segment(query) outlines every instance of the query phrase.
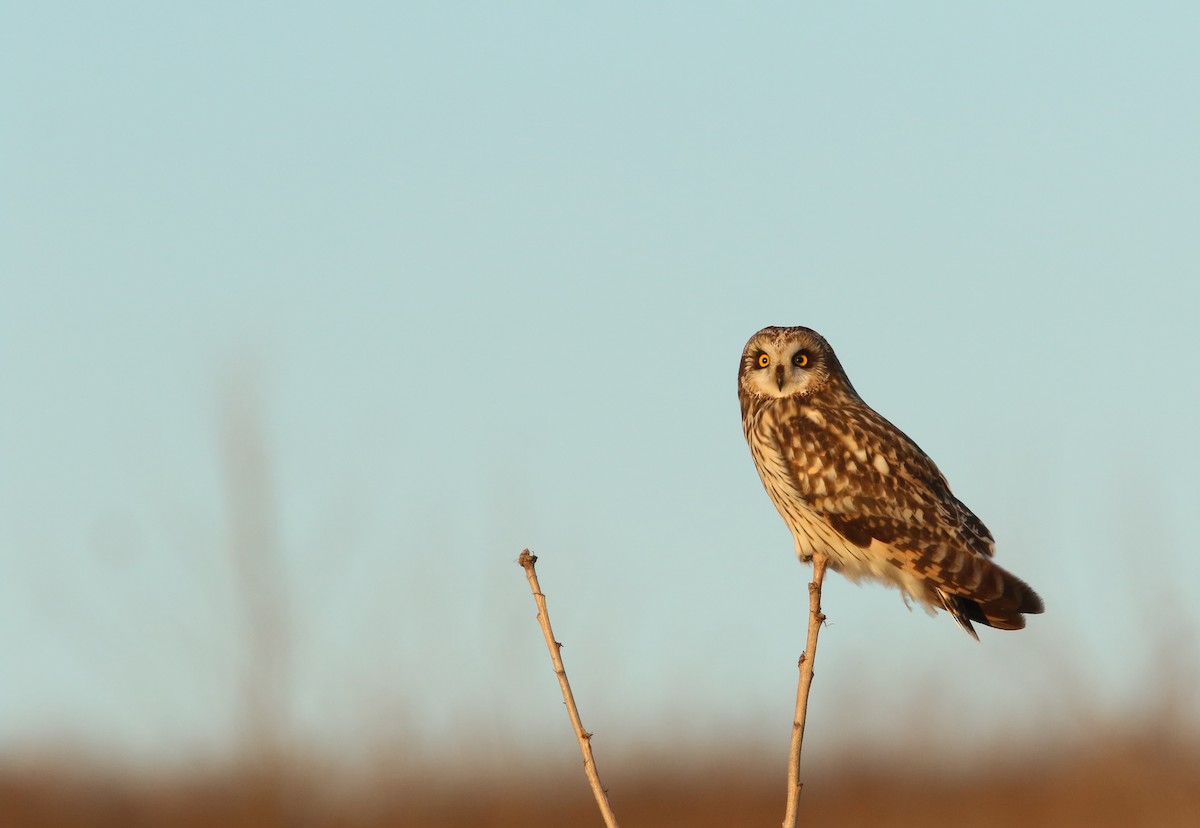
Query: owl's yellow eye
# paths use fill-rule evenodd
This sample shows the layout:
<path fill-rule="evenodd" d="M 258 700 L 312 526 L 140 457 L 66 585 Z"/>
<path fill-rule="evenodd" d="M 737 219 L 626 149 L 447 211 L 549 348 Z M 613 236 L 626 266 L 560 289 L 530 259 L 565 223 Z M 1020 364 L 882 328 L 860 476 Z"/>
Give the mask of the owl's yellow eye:
<path fill-rule="evenodd" d="M 807 366 L 809 362 L 809 357 L 807 353 L 803 351 L 800 351 L 795 354 L 792 361 L 795 366 L 803 368 Z"/>
<path fill-rule="evenodd" d="M 765 368 L 769 366 L 771 362 L 770 356 L 762 352 L 759 356 L 757 360 L 758 366 L 761 368 Z"/>

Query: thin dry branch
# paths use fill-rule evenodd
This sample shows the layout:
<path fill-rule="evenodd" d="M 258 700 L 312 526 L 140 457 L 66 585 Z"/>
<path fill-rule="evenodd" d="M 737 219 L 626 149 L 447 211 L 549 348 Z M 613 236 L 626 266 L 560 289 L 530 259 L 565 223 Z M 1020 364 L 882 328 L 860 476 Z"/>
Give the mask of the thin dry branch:
<path fill-rule="evenodd" d="M 519 557 L 519 563 L 525 570 L 538 610 L 537 617 L 545 638 L 564 699 L 583 757 L 585 771 L 606 825 L 610 828 L 617 828 L 617 822 L 609 803 L 606 791 L 601 783 L 590 745 L 591 734 L 584 729 L 573 696 L 560 655 L 561 644 L 555 639 L 550 623 L 545 597 L 540 589 L 535 570 L 536 557 L 526 548 Z"/>
<path fill-rule="evenodd" d="M 826 617 L 821 610 L 821 589 L 827 562 L 827 556 L 819 552 L 813 555 L 813 579 L 809 586 L 809 618 L 806 648 L 799 660 L 800 675 L 797 693 L 797 702 L 789 756 L 787 806 L 782 828 L 796 828 L 799 799 L 803 786 L 799 779 L 801 754 L 809 693 L 814 675 L 814 666 L 818 637 Z"/>

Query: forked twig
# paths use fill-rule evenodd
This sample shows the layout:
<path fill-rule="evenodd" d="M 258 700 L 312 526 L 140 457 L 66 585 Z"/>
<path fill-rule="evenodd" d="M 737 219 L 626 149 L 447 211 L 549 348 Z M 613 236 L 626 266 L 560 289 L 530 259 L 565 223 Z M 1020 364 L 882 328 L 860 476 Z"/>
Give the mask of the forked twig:
<path fill-rule="evenodd" d="M 607 794 L 601 783 L 590 745 L 591 734 L 584 729 L 570 687 L 560 655 L 561 646 L 554 637 L 549 619 L 545 596 L 540 589 L 535 570 L 536 557 L 526 548 L 519 557 L 519 563 L 525 570 L 538 610 L 537 617 L 545 638 L 564 699 L 583 757 L 585 771 L 606 825 L 610 828 L 617 828 L 617 822 L 607 798 Z"/>
<path fill-rule="evenodd" d="M 797 693 L 797 701 L 789 756 L 787 806 L 782 828 L 796 828 L 799 799 L 803 786 L 799 779 L 801 754 L 809 693 L 814 675 L 813 670 L 819 633 L 825 619 L 821 609 L 821 590 L 828 557 L 818 551 L 813 557 L 813 579 L 809 586 L 809 620 L 806 647 L 799 660 L 800 676 Z"/>

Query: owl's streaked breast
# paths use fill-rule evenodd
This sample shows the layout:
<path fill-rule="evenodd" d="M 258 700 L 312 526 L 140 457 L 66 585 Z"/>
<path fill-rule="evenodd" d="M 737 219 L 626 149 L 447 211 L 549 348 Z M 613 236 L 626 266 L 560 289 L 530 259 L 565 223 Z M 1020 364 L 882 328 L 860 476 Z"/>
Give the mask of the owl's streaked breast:
<path fill-rule="evenodd" d="M 886 553 L 875 545 L 859 546 L 848 541 L 817 512 L 805 492 L 813 492 L 820 501 L 820 511 L 852 511 L 854 506 L 851 481 L 835 464 L 824 462 L 819 440 L 796 439 L 795 429 L 804 427 L 806 421 L 815 429 L 824 425 L 824 416 L 815 408 L 793 401 L 774 400 L 772 404 L 753 405 L 742 422 L 754 462 L 766 490 L 794 538 L 796 553 L 802 561 L 809 561 L 816 552 L 829 556 L 830 566 L 852 580 L 867 578 L 893 583 L 911 598 L 925 603 L 925 590 L 919 578 L 890 564 Z M 781 446 L 781 415 L 791 426 L 790 452 L 785 453 Z"/>

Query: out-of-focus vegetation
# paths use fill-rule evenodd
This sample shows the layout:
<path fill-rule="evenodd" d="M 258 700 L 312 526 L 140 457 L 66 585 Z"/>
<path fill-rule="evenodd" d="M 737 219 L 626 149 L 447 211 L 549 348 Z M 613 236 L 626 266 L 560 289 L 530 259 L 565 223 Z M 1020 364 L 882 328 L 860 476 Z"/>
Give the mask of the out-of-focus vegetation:
<path fill-rule="evenodd" d="M 417 826 L 424 828 L 518 828 L 602 825 L 582 773 L 573 768 L 547 773 L 518 757 L 512 757 L 484 773 L 446 771 L 431 777 L 374 769 L 371 782 L 328 771 L 300 770 L 283 764 L 270 771 L 200 773 L 159 779 L 108 773 L 99 768 L 55 765 L 0 770 L 0 825 L 45 828 L 185 828 L 287 826 L 358 828 Z M 819 826 L 1056 826 L 1180 826 L 1200 826 L 1200 746 L 1156 727 L 1133 733 L 1098 734 L 1091 743 L 1066 755 L 978 756 L 952 774 L 910 769 L 898 762 L 850 758 L 810 774 L 802 800 L 803 824 Z M 778 825 L 783 809 L 783 773 L 779 762 L 722 762 L 715 756 L 712 763 L 686 771 L 655 763 L 610 764 L 605 770 L 611 798 L 622 825 L 635 828 Z"/>
<path fill-rule="evenodd" d="M 272 476 L 253 389 L 234 384 L 224 409 L 222 460 L 229 501 L 232 608 L 247 654 L 240 678 L 237 745 L 225 765 L 187 765 L 187 755 L 168 767 L 146 768 L 59 753 L 41 760 L 0 745 L 0 828 L 195 828 L 215 826 L 234 828 L 375 828 L 385 826 L 523 828 L 602 825 L 578 759 L 548 770 L 543 759 L 505 743 L 503 721 L 490 722 L 485 735 L 464 724 L 461 756 L 488 755 L 473 767 L 427 763 L 424 751 L 390 747 L 353 766 L 335 758 L 294 751 L 284 710 L 292 676 L 288 657 L 296 642 L 287 605 L 287 569 L 273 508 Z M 855 729 L 841 755 L 805 754 L 801 822 L 810 826 L 1089 826 L 1199 826 L 1200 822 L 1200 733 L 1194 716 L 1193 641 L 1186 635 L 1165 633 L 1188 627 L 1164 622 L 1149 652 L 1144 709 L 1104 712 L 1064 673 L 1062 699 L 1081 711 L 1069 744 L 1060 744 L 1025 721 L 1001 738 L 981 738 L 977 750 L 943 754 L 921 733 L 929 717 L 912 715 L 912 744 L 882 752 Z M 755 745 L 720 745 L 716 738 L 711 744 L 682 750 L 660 744 L 653 758 L 605 755 L 598 760 L 615 812 L 625 828 L 778 825 L 784 812 L 786 756 Z M 526 633 L 534 641 L 538 633 L 531 622 Z M 834 712 L 817 705 L 817 718 Z M 524 591 L 514 572 L 512 590 Z"/>

